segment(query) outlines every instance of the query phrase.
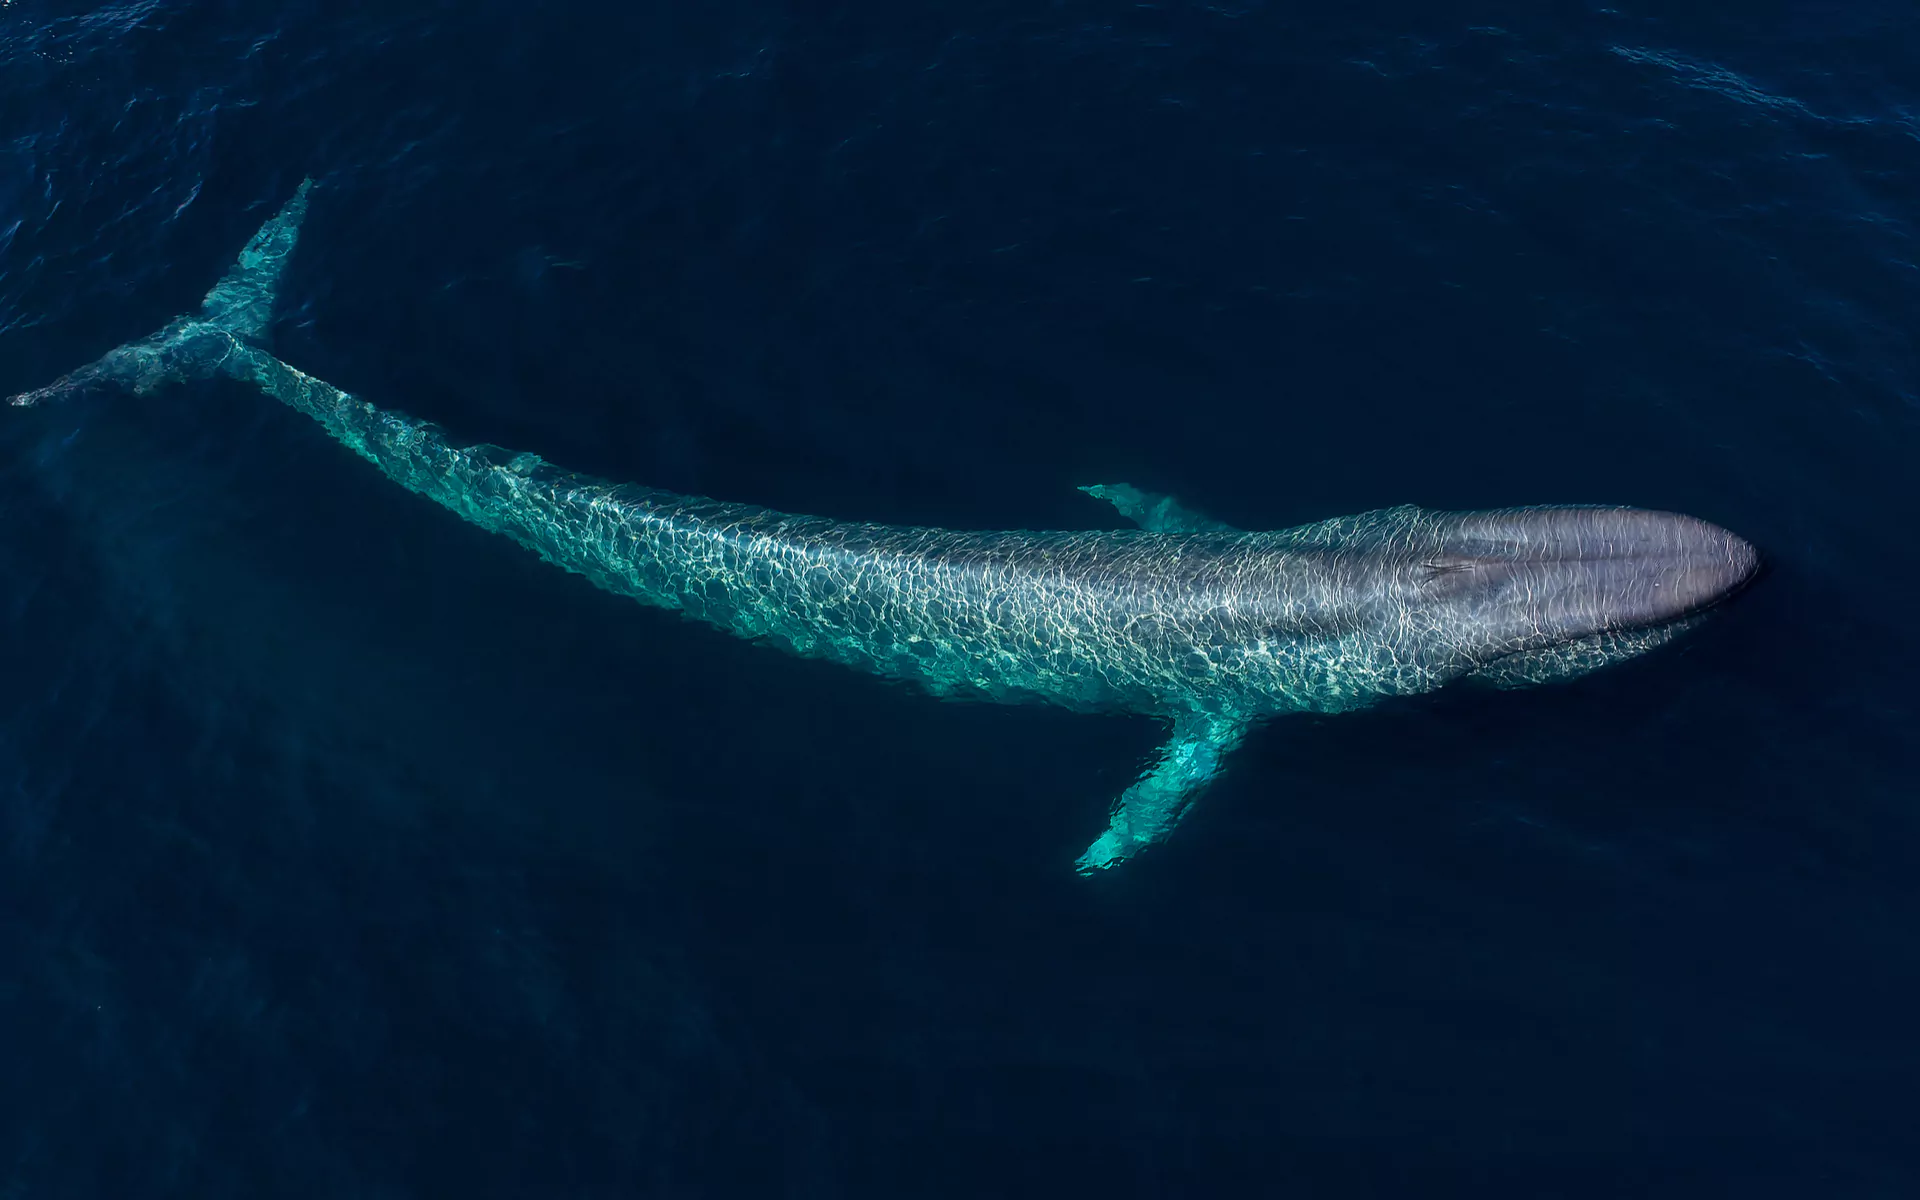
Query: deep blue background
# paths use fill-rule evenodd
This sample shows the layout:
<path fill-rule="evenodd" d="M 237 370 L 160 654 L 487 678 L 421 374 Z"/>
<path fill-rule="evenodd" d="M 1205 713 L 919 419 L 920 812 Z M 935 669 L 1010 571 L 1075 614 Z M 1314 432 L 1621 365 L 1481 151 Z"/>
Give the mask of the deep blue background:
<path fill-rule="evenodd" d="M 1570 688 L 1462 694 L 1264 731 L 1166 848 L 1091 882 L 1068 869 L 1157 737 L 1151 722 L 948 705 L 737 643 L 606 596 L 400 492 L 291 413 L 231 385 L 93 397 L 0 423 L 0 1197 L 1082 1195 L 1904 1197 L 1920 1194 L 1920 836 L 1915 669 L 1920 23 L 1904 3 L 1711 5 L 890 3 L 580 4 L 14 0 L 0 11 L 0 394 L 34 386 L 190 308 L 303 173 L 320 178 L 276 341 L 290 362 L 378 401 L 605 476 L 836 516 L 981 528 L 1113 525 L 1074 484 L 1127 479 L 1257 528 L 1394 504 L 1630 503 L 1692 511 L 1760 542 L 1774 566 L 1763 587 L 1686 645 Z"/>

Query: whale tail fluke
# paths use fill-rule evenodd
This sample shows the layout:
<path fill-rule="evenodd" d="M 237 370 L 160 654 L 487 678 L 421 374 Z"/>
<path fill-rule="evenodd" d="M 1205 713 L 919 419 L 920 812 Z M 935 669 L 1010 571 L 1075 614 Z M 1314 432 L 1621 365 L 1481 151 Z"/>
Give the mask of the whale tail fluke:
<path fill-rule="evenodd" d="M 255 233 L 226 275 L 206 294 L 198 319 L 218 327 L 237 337 L 264 347 L 271 325 L 275 299 L 286 265 L 294 249 L 308 206 L 308 196 L 314 180 L 306 177 L 283 207 Z"/>
<path fill-rule="evenodd" d="M 116 384 L 143 393 L 166 383 L 211 376 L 219 371 L 237 341 L 263 347 L 268 335 L 279 285 L 298 238 L 313 180 L 305 178 L 285 205 L 257 231 L 226 275 L 208 292 L 198 313 L 177 318 L 151 336 L 113 348 L 99 359 L 43 387 L 10 397 L 9 405 L 23 407 L 61 400 L 79 390 L 98 384 Z"/>

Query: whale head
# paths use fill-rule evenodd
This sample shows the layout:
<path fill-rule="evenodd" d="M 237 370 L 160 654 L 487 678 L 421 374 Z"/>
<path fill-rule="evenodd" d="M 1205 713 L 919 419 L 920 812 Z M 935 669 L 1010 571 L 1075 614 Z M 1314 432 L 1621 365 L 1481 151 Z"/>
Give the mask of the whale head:
<path fill-rule="evenodd" d="M 1570 646 L 1618 648 L 1621 658 L 1654 645 L 1744 589 L 1758 574 L 1762 559 L 1752 544 L 1723 528 L 1687 515 L 1631 508 L 1539 507 L 1465 513 L 1420 513 L 1393 541 L 1397 604 L 1427 646 L 1472 671 L 1515 656 L 1536 657 Z"/>

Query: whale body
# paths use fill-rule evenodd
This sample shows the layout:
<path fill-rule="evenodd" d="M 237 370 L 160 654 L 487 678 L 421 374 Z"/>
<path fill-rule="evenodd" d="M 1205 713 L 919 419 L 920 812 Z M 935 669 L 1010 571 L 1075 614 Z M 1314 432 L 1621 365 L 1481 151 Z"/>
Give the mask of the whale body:
<path fill-rule="evenodd" d="M 973 532 L 835 521 L 593 479 L 493 445 L 459 445 L 437 426 L 374 406 L 280 361 L 266 346 L 275 294 L 307 207 L 310 181 L 260 230 L 197 312 L 11 403 L 31 406 L 99 382 L 146 390 L 173 381 L 224 375 L 251 383 L 311 418 L 402 486 L 608 590 L 783 649 L 917 685 L 936 696 L 1156 715 L 1173 724 L 1168 743 L 1114 805 L 1110 825 L 1075 863 L 1083 873 L 1110 867 L 1163 838 L 1254 725 L 1283 712 L 1340 712 L 1470 679 L 1511 688 L 1564 680 L 1644 653 L 1672 639 L 1756 576 L 1759 554 L 1741 537 L 1691 516 L 1624 507 L 1540 506 L 1460 513 L 1404 505 L 1280 531 L 1242 532 L 1127 484 L 1088 486 L 1140 528 L 1097 532 Z"/>

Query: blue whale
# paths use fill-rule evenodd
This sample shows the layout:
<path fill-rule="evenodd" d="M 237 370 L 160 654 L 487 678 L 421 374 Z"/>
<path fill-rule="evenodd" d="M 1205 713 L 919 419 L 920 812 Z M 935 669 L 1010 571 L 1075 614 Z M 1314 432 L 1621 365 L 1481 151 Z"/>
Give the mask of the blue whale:
<path fill-rule="evenodd" d="M 1164 748 L 1114 804 L 1109 826 L 1075 863 L 1083 873 L 1112 866 L 1165 837 L 1253 726 L 1282 712 L 1340 712 L 1470 679 L 1512 688 L 1568 679 L 1644 653 L 1672 639 L 1755 578 L 1761 559 L 1748 541 L 1691 516 L 1623 507 L 1559 506 L 1448 513 L 1404 505 L 1270 533 L 1239 531 L 1127 484 L 1088 486 L 1139 528 L 1096 532 L 972 532 L 835 521 L 592 479 L 492 445 L 459 445 L 438 427 L 370 404 L 280 361 L 267 347 L 276 290 L 307 210 L 310 181 L 258 232 L 197 312 L 11 403 L 33 405 L 99 382 L 147 390 L 168 382 L 224 375 L 253 384 L 306 415 L 401 485 L 611 591 L 783 649 L 919 685 L 936 696 L 1156 715 L 1172 725 Z"/>

